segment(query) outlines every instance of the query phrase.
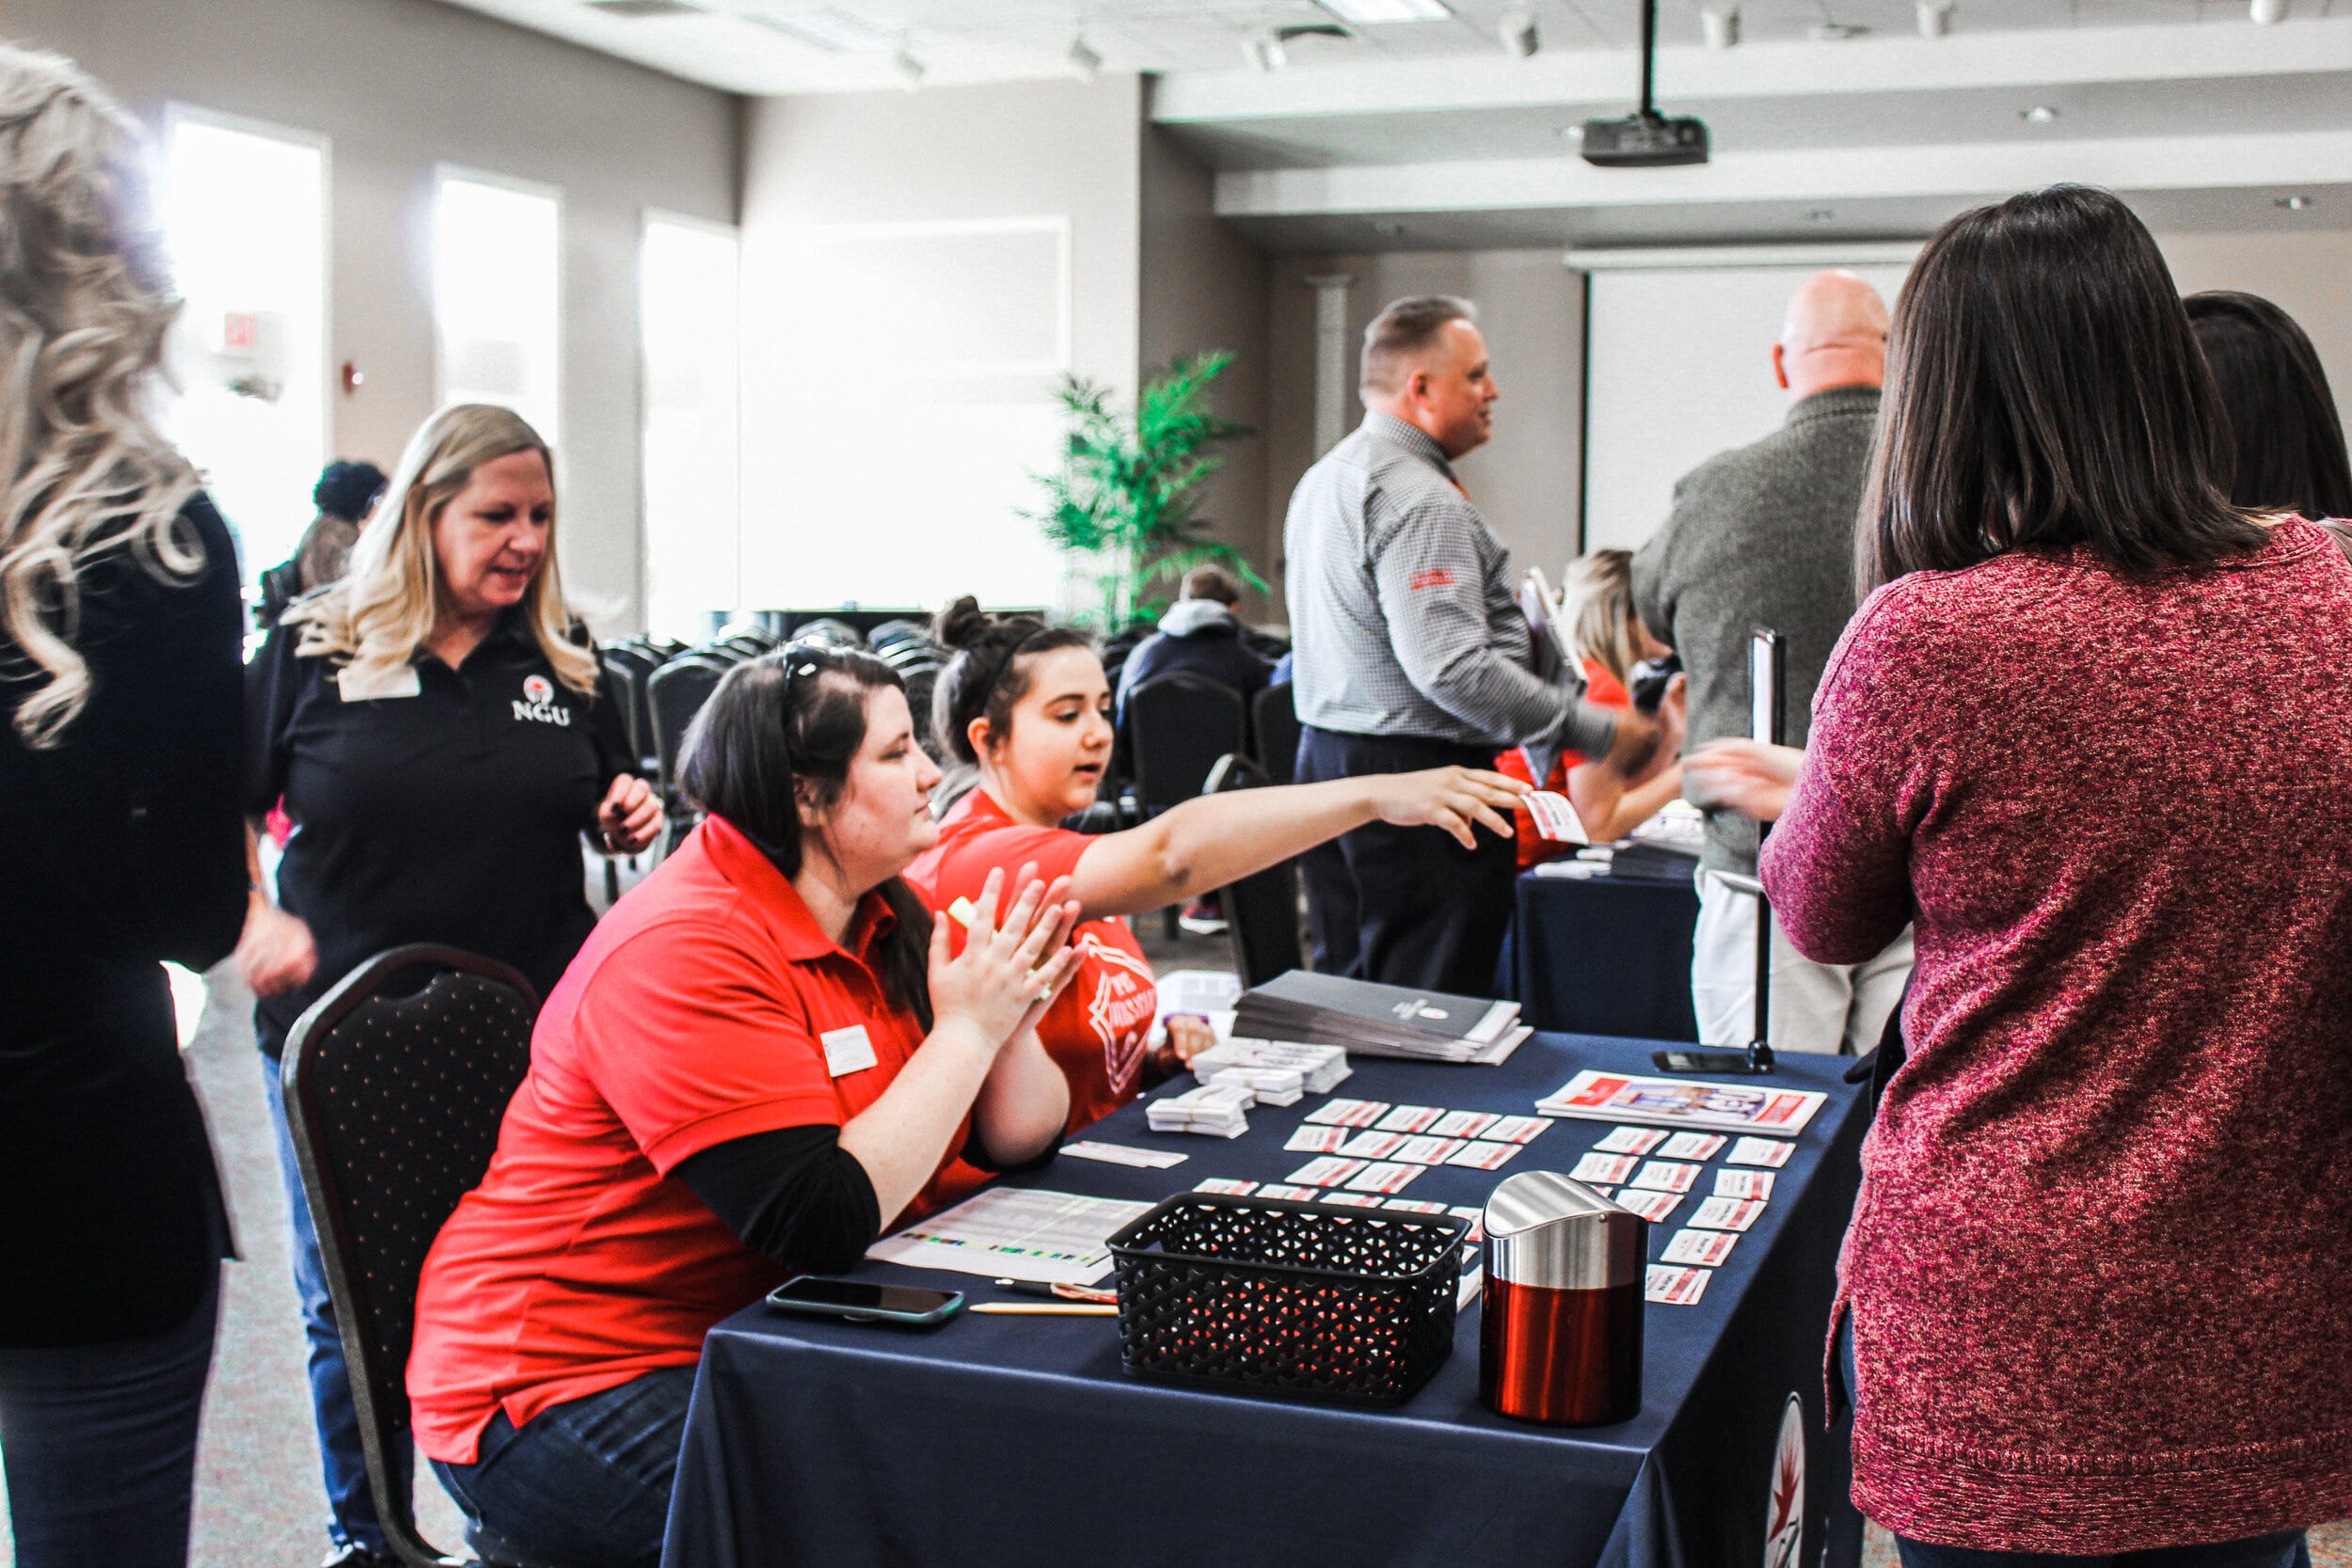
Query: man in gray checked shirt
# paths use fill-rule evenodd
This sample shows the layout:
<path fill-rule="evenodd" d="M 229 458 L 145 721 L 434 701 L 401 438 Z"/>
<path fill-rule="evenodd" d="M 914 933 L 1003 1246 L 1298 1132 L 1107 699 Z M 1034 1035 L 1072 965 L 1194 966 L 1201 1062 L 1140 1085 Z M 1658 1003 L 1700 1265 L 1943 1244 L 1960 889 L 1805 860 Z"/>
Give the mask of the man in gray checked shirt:
<path fill-rule="evenodd" d="M 1299 783 L 1454 765 L 1490 769 L 1499 751 L 1526 742 L 1563 746 L 1632 773 L 1659 749 L 1653 722 L 1585 705 L 1578 688 L 1539 679 L 1506 552 L 1463 491 L 1450 465 L 1488 439 L 1497 390 L 1470 304 L 1435 294 L 1394 301 L 1367 328 L 1359 374 L 1366 419 L 1304 475 L 1289 506 L 1285 538 L 1296 711 L 1303 726 L 1295 773 Z M 1469 851 L 1442 830 L 1372 824 L 1301 857 L 1317 969 L 1387 984 L 1491 996 L 1498 958 L 1513 911 L 1514 842 L 1485 832 Z"/>

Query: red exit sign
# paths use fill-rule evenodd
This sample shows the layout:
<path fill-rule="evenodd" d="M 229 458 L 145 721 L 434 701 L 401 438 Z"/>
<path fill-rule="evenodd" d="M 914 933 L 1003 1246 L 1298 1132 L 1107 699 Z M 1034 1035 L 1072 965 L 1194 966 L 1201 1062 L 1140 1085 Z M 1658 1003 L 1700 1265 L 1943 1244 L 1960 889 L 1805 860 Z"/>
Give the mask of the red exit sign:
<path fill-rule="evenodd" d="M 248 312 L 229 312 L 224 317 L 223 345 L 226 350 L 251 350 L 256 347 L 258 336 L 258 316 Z"/>

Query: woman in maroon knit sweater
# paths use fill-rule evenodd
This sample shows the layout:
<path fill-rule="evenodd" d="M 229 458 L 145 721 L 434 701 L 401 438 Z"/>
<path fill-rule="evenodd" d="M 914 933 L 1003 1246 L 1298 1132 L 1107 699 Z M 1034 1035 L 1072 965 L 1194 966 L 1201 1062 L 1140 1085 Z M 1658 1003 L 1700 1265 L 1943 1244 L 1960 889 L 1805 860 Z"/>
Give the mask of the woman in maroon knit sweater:
<path fill-rule="evenodd" d="M 2311 524 L 2232 509 L 2215 389 L 2154 243 L 2119 200 L 2061 186 L 1955 218 L 1925 248 L 1899 303 L 1861 552 L 1871 593 L 1832 657 L 1795 793 L 1762 855 L 1762 877 L 1793 945 L 1819 962 L 1856 962 L 1915 920 L 1918 966 L 1904 1015 L 1912 1056 L 1886 1089 L 1841 1268 L 1854 1372 L 1854 1501 L 1897 1534 L 1910 1568 L 2024 1553 L 2103 1556 L 2167 1547 L 2167 1566 L 2284 1563 L 2307 1525 L 2352 1514 L 2352 564 Z"/>

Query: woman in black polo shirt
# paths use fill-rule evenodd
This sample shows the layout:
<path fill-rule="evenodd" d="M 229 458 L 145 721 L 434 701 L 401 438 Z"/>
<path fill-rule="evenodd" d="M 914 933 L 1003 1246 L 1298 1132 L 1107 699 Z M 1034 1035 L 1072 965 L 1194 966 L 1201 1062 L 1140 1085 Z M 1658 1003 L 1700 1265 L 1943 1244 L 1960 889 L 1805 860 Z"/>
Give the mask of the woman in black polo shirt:
<path fill-rule="evenodd" d="M 592 928 L 579 835 L 594 829 L 609 850 L 630 854 L 652 843 L 660 815 L 650 787 L 632 773 L 620 709 L 562 592 L 553 544 L 555 505 L 549 451 L 527 422 L 504 407 L 465 404 L 437 413 L 411 440 L 342 581 L 294 603 L 247 672 L 253 768 L 246 809 L 256 818 L 282 798 L 294 829 L 278 869 L 277 909 L 257 888 L 238 956 L 258 998 L 257 1024 L 295 1233 L 295 1269 L 310 1341 L 310 1367 L 335 1549 L 348 1556 L 384 1552 L 317 1243 L 286 1133 L 276 1069 L 288 1030 L 310 1004 L 373 954 L 406 942 L 438 942 L 514 965 L 545 997 Z"/>

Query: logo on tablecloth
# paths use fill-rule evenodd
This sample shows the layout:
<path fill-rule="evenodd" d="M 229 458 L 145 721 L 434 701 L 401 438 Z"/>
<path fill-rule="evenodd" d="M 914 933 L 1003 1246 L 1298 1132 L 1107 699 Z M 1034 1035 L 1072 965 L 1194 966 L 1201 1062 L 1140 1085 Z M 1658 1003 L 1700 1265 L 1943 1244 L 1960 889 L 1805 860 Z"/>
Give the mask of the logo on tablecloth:
<path fill-rule="evenodd" d="M 1768 1520 L 1763 1562 L 1765 1568 L 1796 1568 L 1802 1544 L 1805 1483 L 1805 1450 L 1802 1402 L 1797 1393 L 1791 1392 L 1788 1397 L 1778 1433 L 1768 1507 Z"/>

